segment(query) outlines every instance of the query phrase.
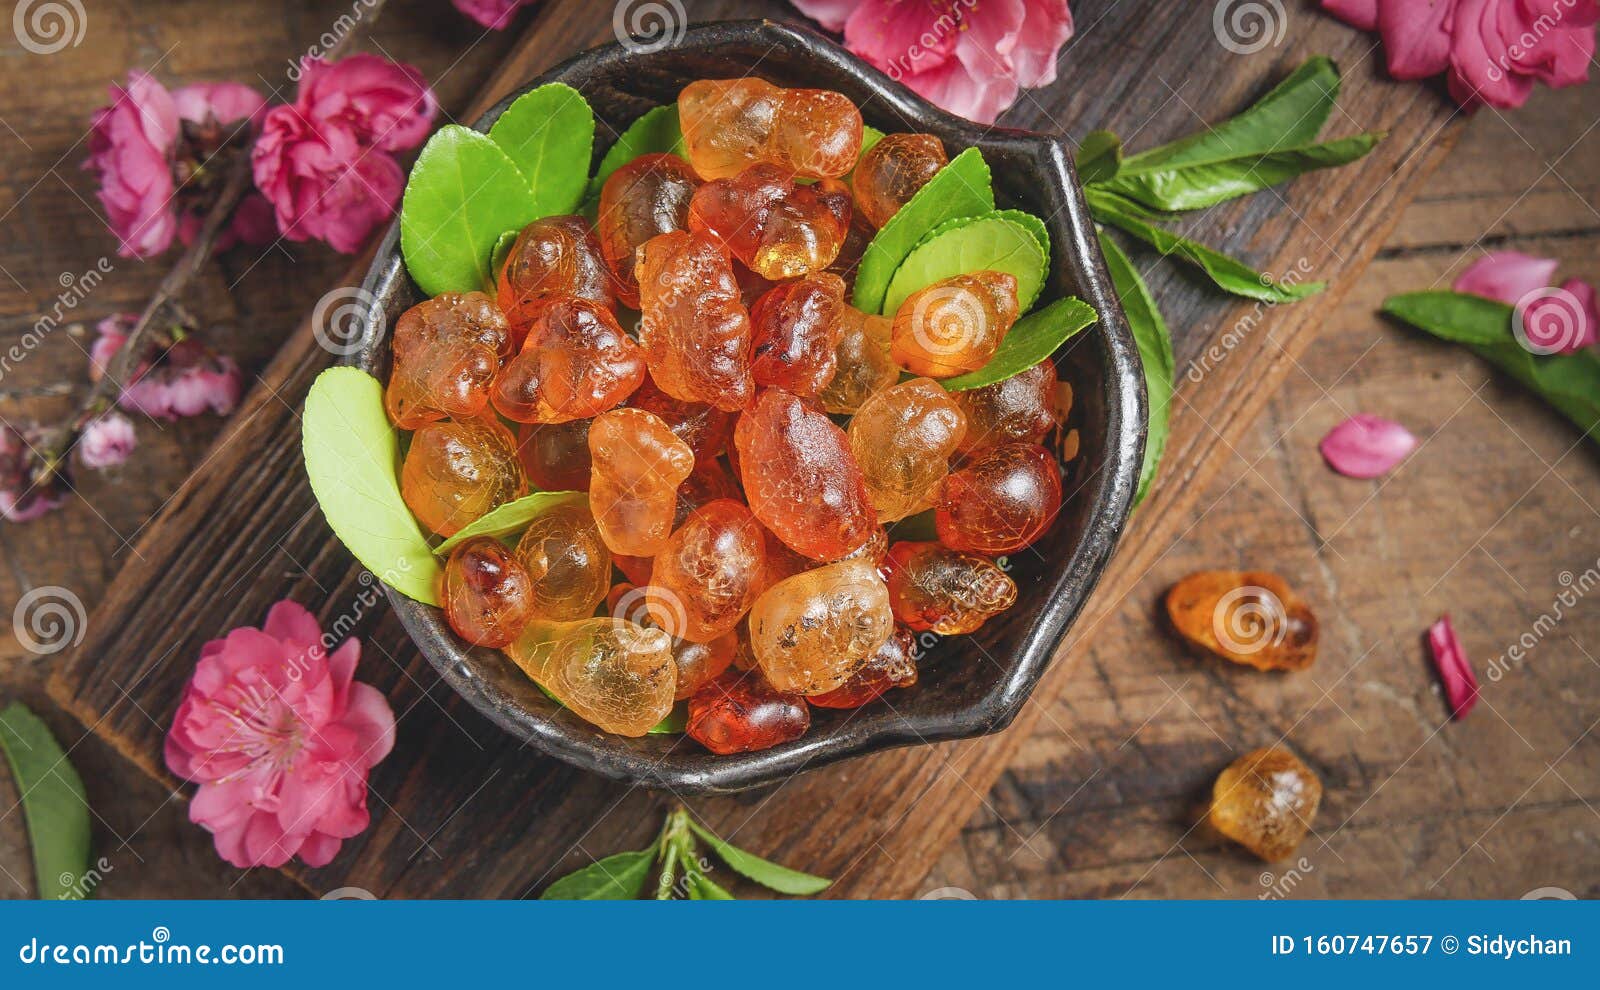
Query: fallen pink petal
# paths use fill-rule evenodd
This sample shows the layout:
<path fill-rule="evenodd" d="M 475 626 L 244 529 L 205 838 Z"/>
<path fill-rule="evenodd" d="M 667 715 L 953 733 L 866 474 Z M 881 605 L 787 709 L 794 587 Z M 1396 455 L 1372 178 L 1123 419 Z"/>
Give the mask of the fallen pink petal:
<path fill-rule="evenodd" d="M 1551 285 L 1560 263 L 1555 259 L 1536 257 L 1513 251 L 1502 251 L 1487 254 L 1473 263 L 1456 278 L 1452 286 L 1455 291 L 1477 295 L 1514 305 L 1530 293 Z"/>
<path fill-rule="evenodd" d="M 1339 473 L 1352 478 L 1371 479 L 1385 474 L 1396 466 L 1416 448 L 1418 442 L 1414 435 L 1399 423 L 1369 414 L 1358 414 L 1347 419 L 1330 430 L 1320 441 L 1319 448 L 1328 465 Z"/>
<path fill-rule="evenodd" d="M 1450 705 L 1453 717 L 1458 720 L 1464 718 L 1475 705 L 1479 691 L 1478 682 L 1447 613 L 1428 629 L 1428 640 L 1432 657 Z"/>

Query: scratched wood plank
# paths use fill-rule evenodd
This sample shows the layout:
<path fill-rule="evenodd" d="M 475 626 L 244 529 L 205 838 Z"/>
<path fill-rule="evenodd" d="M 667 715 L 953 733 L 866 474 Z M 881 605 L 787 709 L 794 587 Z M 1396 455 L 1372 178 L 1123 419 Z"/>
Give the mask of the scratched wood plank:
<path fill-rule="evenodd" d="M 1132 583 L 1169 543 L 1229 444 L 1241 437 L 1346 287 L 1361 273 L 1403 207 L 1445 153 L 1457 127 L 1437 92 L 1378 80 L 1363 38 L 1322 18 L 1299 17 L 1288 41 L 1253 56 L 1234 56 L 1217 45 L 1204 5 L 1165 5 L 1159 10 L 1109 3 L 1079 6 L 1084 30 L 1071 47 L 1057 85 L 1026 97 L 1006 122 L 1079 136 L 1102 125 L 1121 131 L 1136 148 L 1191 132 L 1204 121 L 1238 110 L 1309 54 L 1323 51 L 1353 65 L 1335 132 L 1382 128 L 1393 135 L 1364 167 L 1325 174 L 1194 218 L 1197 231 L 1275 273 L 1305 263 L 1336 280 L 1334 293 L 1262 316 L 1214 295 L 1171 266 L 1156 266 L 1149 277 L 1175 330 L 1180 366 L 1186 366 L 1244 318 L 1259 323 L 1207 374 L 1183 385 L 1164 486 L 1142 511 L 1097 600 L 1012 731 L 986 740 L 893 752 L 819 771 L 766 791 L 691 803 L 710 824 L 758 850 L 841 878 L 839 896 L 894 896 L 912 893 L 1040 721 L 1047 718 L 1077 655 Z M 278 355 L 198 471 L 145 531 L 90 622 L 89 638 L 51 682 L 51 695 L 147 772 L 162 779 L 158 739 L 200 642 L 222 629 L 259 619 L 271 601 L 288 594 L 316 604 L 325 620 L 360 609 L 367 589 L 318 516 L 298 470 L 296 406 L 326 358 L 303 326 Z M 352 883 L 387 896 L 518 896 L 537 891 L 548 875 L 648 838 L 669 798 L 589 778 L 513 743 L 450 694 L 382 610 L 367 610 L 357 631 L 367 643 L 360 676 L 384 688 L 402 719 L 399 747 L 373 776 L 374 826 L 326 869 L 299 875 L 314 890 Z M 547 4 L 478 105 L 579 48 L 610 39 L 609 11 L 568 1 Z M 697 19 L 727 14 L 735 4 L 697 4 Z M 785 5 L 738 6 L 785 16 Z M 227 594 L 195 595 L 195 588 L 227 589 Z"/>

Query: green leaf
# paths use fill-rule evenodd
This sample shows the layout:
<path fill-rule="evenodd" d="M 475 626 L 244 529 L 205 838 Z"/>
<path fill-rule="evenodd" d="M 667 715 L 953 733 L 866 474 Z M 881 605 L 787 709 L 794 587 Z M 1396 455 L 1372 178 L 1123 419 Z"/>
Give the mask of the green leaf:
<path fill-rule="evenodd" d="M 859 265 L 853 292 L 853 306 L 867 313 L 881 313 L 891 279 L 914 247 L 936 227 L 953 219 L 992 212 L 995 207 L 989 167 L 976 148 L 969 148 L 959 154 L 913 195 L 877 233 L 865 250 Z"/>
<path fill-rule="evenodd" d="M 1156 210 L 1174 211 L 1202 209 L 1233 198 L 1265 189 L 1310 171 L 1345 165 L 1366 155 L 1382 139 L 1382 134 L 1370 133 L 1320 144 L 1314 144 L 1212 162 L 1172 166 L 1153 166 L 1140 169 L 1128 168 L 1100 186 Z"/>
<path fill-rule="evenodd" d="M 1099 317 L 1089 304 L 1074 297 L 1064 297 L 1019 320 L 1006 335 L 992 359 L 978 370 L 943 380 L 940 384 L 948 391 L 961 391 L 980 387 L 1002 381 L 1047 359 L 1068 339 L 1097 321 Z"/>
<path fill-rule="evenodd" d="M 656 881 L 654 897 L 658 900 L 668 900 L 672 898 L 679 858 L 675 846 L 661 857 L 661 867 Z"/>
<path fill-rule="evenodd" d="M 1137 345 L 1143 367 L 1149 406 L 1147 437 L 1135 500 L 1136 505 L 1144 499 L 1156 475 L 1169 433 L 1170 404 L 1174 393 L 1175 360 L 1169 330 L 1148 288 L 1126 255 L 1108 233 L 1101 231 L 1099 237 L 1109 271 Z"/>
<path fill-rule="evenodd" d="M 555 506 L 586 497 L 582 492 L 564 491 L 560 492 L 535 492 L 499 506 L 464 527 L 434 549 L 435 556 L 445 556 L 464 541 L 479 536 L 489 536 L 502 540 L 509 535 L 521 532 L 537 517 Z"/>
<path fill-rule="evenodd" d="M 1120 137 L 1109 130 L 1095 130 L 1086 135 L 1076 151 L 1075 162 L 1080 181 L 1084 184 L 1103 183 L 1115 177 L 1121 169 L 1123 150 Z"/>
<path fill-rule="evenodd" d="M 514 244 L 521 230 L 508 230 L 499 235 L 491 252 L 489 274 L 483 290 L 493 296 L 497 279 L 506 258 Z"/>
<path fill-rule="evenodd" d="M 561 83 L 550 83 L 523 94 L 506 109 L 490 128 L 489 137 L 500 146 L 524 175 L 533 196 L 535 218 L 569 214 L 576 210 L 588 184 L 588 170 L 592 153 L 595 124 L 590 106 L 576 89 Z"/>
<path fill-rule="evenodd" d="M 694 876 L 691 891 L 692 898 L 698 900 L 735 900 L 734 895 L 713 881 L 704 872 L 697 872 Z"/>
<path fill-rule="evenodd" d="M 82 899 L 90 852 L 89 806 L 81 779 L 46 725 L 18 701 L 0 711 L 0 751 L 4 752 L 22 805 L 34 861 L 35 885 L 40 899 Z"/>
<path fill-rule="evenodd" d="M 1419 292 L 1390 298 L 1384 303 L 1383 311 L 1444 340 L 1465 345 L 1477 355 L 1504 371 L 1569 419 L 1593 440 L 1600 441 L 1600 359 L 1589 348 L 1567 355 L 1536 355 L 1523 347 L 1512 331 L 1513 309 L 1509 305 L 1461 293 L 1445 292 Z"/>
<path fill-rule="evenodd" d="M 1171 168 L 1209 163 L 1289 149 L 1313 142 L 1334 108 L 1340 88 L 1339 70 L 1327 56 L 1315 56 L 1298 67 L 1292 74 L 1249 109 L 1202 132 L 1124 159 L 1121 174 L 1137 173 L 1156 168 Z"/>
<path fill-rule="evenodd" d="M 406 185 L 401 214 L 401 245 L 407 269 L 418 286 L 429 296 L 451 291 L 464 292 L 481 290 L 492 277 L 488 267 L 492 252 L 503 231 L 518 230 L 539 216 L 538 205 L 526 179 L 511 158 L 489 137 L 459 125 L 447 125 L 435 133 L 421 152 Z"/>
<path fill-rule="evenodd" d="M 329 525 L 348 550 L 377 578 L 411 599 L 437 606 L 436 582 L 441 568 L 416 520 L 401 497 L 398 479 L 400 457 L 396 432 L 391 427 L 383 405 L 383 386 L 371 376 L 352 367 L 334 367 L 321 372 L 307 395 L 302 421 L 302 449 L 308 480 Z"/>
<path fill-rule="evenodd" d="M 593 179 L 589 181 L 588 192 L 589 198 L 597 198 L 606 180 L 619 168 L 644 154 L 669 153 L 685 158 L 685 153 L 677 105 L 670 104 L 649 109 L 625 129 L 605 154 Z"/>
<path fill-rule="evenodd" d="M 664 719 L 648 730 L 647 734 L 667 735 L 684 733 L 687 723 L 687 701 L 679 701 Z"/>
<path fill-rule="evenodd" d="M 1153 246 L 1164 255 L 1177 256 L 1199 267 L 1222 289 L 1233 294 L 1270 303 L 1294 302 L 1322 291 L 1326 285 L 1321 282 L 1289 283 L 1275 281 L 1237 260 L 1204 245 L 1156 226 L 1123 205 L 1125 201 L 1098 189 L 1087 189 L 1085 193 L 1094 217 L 1102 223 L 1115 226 Z"/>
<path fill-rule="evenodd" d="M 1049 261 L 1048 235 L 1041 220 L 1019 211 L 999 211 L 972 217 L 955 218 L 935 228 L 908 254 L 891 281 L 883 302 L 883 314 L 893 316 L 912 293 L 952 276 L 987 270 L 1006 272 L 1016 277 L 1019 312 L 1027 312 L 1043 288 Z"/>
<path fill-rule="evenodd" d="M 556 880 L 541 895 L 541 900 L 625 900 L 638 898 L 643 891 L 656 856 L 656 849 L 654 845 L 647 849 L 614 854 Z"/>
<path fill-rule="evenodd" d="M 858 158 L 865 155 L 874 146 L 885 137 L 885 133 L 870 125 L 863 125 L 863 139 Z"/>
<path fill-rule="evenodd" d="M 831 886 L 831 880 L 787 868 L 740 849 L 721 839 L 697 823 L 690 821 L 690 827 L 694 833 L 710 846 L 725 863 L 736 872 L 761 885 L 777 892 L 795 895 L 808 895 L 817 893 Z"/>

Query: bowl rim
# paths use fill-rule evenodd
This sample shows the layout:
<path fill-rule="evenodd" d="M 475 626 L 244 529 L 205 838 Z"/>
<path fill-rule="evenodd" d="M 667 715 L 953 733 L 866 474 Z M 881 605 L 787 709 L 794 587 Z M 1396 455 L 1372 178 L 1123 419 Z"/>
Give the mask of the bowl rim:
<path fill-rule="evenodd" d="M 953 712 L 904 716 L 865 728 L 856 718 L 773 749 L 716 758 L 709 768 L 672 766 L 667 759 L 618 748 L 599 730 L 575 731 L 542 713 L 529 710 L 474 669 L 469 656 L 445 626 L 439 611 L 382 586 L 409 636 L 446 682 L 476 709 L 514 737 L 574 766 L 616 780 L 685 794 L 731 792 L 777 782 L 805 770 L 884 749 L 992 734 L 1009 726 L 1052 661 L 1116 547 L 1133 505 L 1147 429 L 1147 400 L 1140 356 L 1105 264 L 1065 138 L 1011 128 L 984 127 L 941 110 L 808 27 L 762 19 L 716 22 L 687 28 L 671 47 L 709 48 L 754 42 L 791 47 L 847 76 L 882 103 L 873 112 L 939 135 L 946 142 L 1024 157 L 1061 189 L 1066 204 L 1061 212 L 1070 243 L 1056 246 L 1052 275 L 1067 267 L 1100 320 L 1088 330 L 1101 340 L 1106 445 L 1103 465 L 1073 496 L 1090 500 L 1081 536 L 1048 587 L 1044 601 L 1020 637 L 1003 678 L 983 696 Z M 388 335 L 384 300 L 415 290 L 400 255 L 398 213 L 379 246 L 358 295 L 362 309 L 358 345 L 339 360 L 376 375 Z M 553 81 L 573 82 L 614 58 L 649 59 L 653 52 L 628 51 L 617 41 L 578 53 L 516 89 L 469 125 L 484 132 L 512 102 L 529 90 Z"/>

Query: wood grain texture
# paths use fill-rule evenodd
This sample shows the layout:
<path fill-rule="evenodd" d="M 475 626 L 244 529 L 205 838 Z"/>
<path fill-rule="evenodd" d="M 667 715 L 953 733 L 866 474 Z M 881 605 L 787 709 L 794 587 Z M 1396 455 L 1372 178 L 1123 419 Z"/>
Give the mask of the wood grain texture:
<path fill-rule="evenodd" d="M 941 850 L 977 815 L 973 835 L 1000 822 L 1022 823 L 1052 842 L 1075 816 L 1051 814 L 1081 784 L 1092 795 L 1098 778 L 1084 759 L 1042 763 L 1046 793 L 1036 797 L 1003 772 L 1019 758 L 1036 759 L 1039 738 L 1098 745 L 1081 713 L 1061 706 L 1090 675 L 1069 676 L 1075 656 L 1087 656 L 1096 681 L 1120 662 L 1103 652 L 1119 619 L 1145 622 L 1140 580 L 1192 520 L 1208 478 L 1225 468 L 1279 383 L 1293 379 L 1305 345 L 1357 278 L 1460 127 L 1436 91 L 1377 79 L 1367 39 L 1317 16 L 1301 16 L 1283 46 L 1237 57 L 1217 47 L 1205 5 L 1171 5 L 1154 14 L 1146 4 L 1078 4 L 1080 29 L 1056 86 L 1025 96 L 1006 122 L 1078 135 L 1109 125 L 1138 149 L 1185 133 L 1239 108 L 1312 52 L 1329 52 L 1351 69 L 1333 134 L 1385 128 L 1393 135 L 1364 167 L 1323 174 L 1189 219 L 1198 234 L 1278 274 L 1293 270 L 1303 258 L 1335 291 L 1304 304 L 1261 312 L 1223 300 L 1177 268 L 1136 252 L 1176 334 L 1180 370 L 1233 330 L 1236 343 L 1207 373 L 1183 384 L 1163 483 L 1134 526 L 1103 590 L 1016 726 L 997 738 L 885 754 L 806 775 L 764 792 L 691 804 L 714 827 L 756 851 L 840 878 L 836 896 L 900 896 L 918 892 Z M 518 747 L 447 692 L 380 607 L 369 607 L 356 569 L 325 530 L 298 472 L 296 407 L 311 376 L 327 361 L 303 327 L 262 375 L 262 385 L 228 425 L 201 469 L 147 528 L 90 622 L 89 638 L 52 683 L 51 695 L 145 769 L 159 776 L 159 737 L 201 641 L 235 624 L 259 621 L 268 603 L 287 594 L 315 604 L 325 621 L 359 611 L 365 648 L 360 677 L 383 687 L 401 718 L 400 747 L 373 777 L 374 826 L 326 869 L 300 877 L 314 891 L 353 883 L 387 896 L 520 896 L 537 891 L 550 876 L 650 837 L 668 798 L 597 781 Z M 547 3 L 485 100 L 583 45 L 610 40 L 609 7 Z M 1191 789 L 1195 762 L 1217 755 L 1189 740 L 1147 784 L 1155 793 Z M 1157 808 L 1104 826 L 1136 838 L 1144 814 L 1155 842 L 1171 824 L 1167 808 Z M 696 18 L 755 9 L 781 15 L 785 6 L 696 4 Z M 1116 715 L 1130 732 L 1149 712 L 1130 706 Z"/>

